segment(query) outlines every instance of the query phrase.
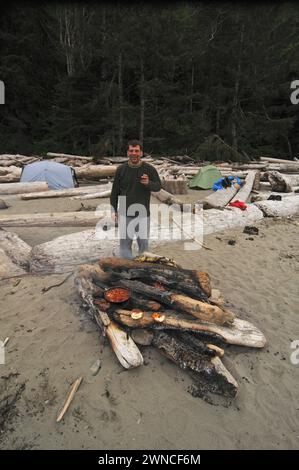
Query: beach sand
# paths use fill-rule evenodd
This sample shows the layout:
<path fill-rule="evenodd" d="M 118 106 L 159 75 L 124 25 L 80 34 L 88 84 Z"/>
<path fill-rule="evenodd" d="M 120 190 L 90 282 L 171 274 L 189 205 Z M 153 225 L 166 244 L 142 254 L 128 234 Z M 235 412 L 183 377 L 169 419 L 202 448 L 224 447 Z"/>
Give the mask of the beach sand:
<path fill-rule="evenodd" d="M 266 336 L 268 344 L 261 350 L 226 345 L 223 362 L 239 383 L 239 395 L 224 405 L 215 398 L 212 404 L 187 392 L 192 382 L 188 374 L 170 362 L 151 347 L 142 348 L 146 365 L 137 369 L 127 371 L 122 368 L 108 344 L 100 355 L 99 348 L 99 333 L 95 324 L 86 316 L 75 288 L 72 276 L 64 283 L 43 293 L 42 289 L 62 281 L 67 274 L 35 276 L 0 281 L 0 339 L 10 338 L 6 351 L 6 365 L 0 365 L 0 449 L 257 449 L 297 449 L 299 444 L 299 395 L 298 391 L 299 365 L 291 364 L 291 342 L 299 339 L 298 302 L 298 219 L 278 220 L 265 219 L 255 224 L 259 229 L 259 236 L 244 235 L 242 228 L 217 233 L 205 237 L 204 244 L 213 250 L 184 251 L 182 241 L 157 248 L 155 252 L 173 258 L 184 267 L 205 270 L 211 275 L 213 287 L 219 289 L 236 315 L 255 324 Z M 80 201 L 67 199 L 21 201 L 15 198 L 6 198 L 11 207 L 3 213 L 66 211 L 80 209 Z M 11 229 L 32 246 L 52 239 L 57 236 L 82 230 L 81 226 L 64 228 L 15 228 Z M 70 384 L 81 375 L 84 379 L 62 422 L 57 425 L 56 418 L 68 392 Z M 90 367 L 100 357 L 103 366 L 95 377 L 91 374 Z M 194 202 L 201 194 L 193 190 L 184 200 Z M 85 206 L 95 206 L 99 201 L 84 201 Z"/>

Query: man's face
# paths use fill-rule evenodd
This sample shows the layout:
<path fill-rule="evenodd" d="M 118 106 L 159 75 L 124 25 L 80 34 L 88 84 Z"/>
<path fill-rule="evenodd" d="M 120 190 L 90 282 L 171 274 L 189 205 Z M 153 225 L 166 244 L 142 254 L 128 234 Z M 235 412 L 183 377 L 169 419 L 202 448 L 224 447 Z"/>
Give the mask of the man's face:
<path fill-rule="evenodd" d="M 135 146 L 129 145 L 127 152 L 127 156 L 128 156 L 131 163 L 134 164 L 138 164 L 143 154 L 143 153 L 141 150 L 139 145 Z"/>

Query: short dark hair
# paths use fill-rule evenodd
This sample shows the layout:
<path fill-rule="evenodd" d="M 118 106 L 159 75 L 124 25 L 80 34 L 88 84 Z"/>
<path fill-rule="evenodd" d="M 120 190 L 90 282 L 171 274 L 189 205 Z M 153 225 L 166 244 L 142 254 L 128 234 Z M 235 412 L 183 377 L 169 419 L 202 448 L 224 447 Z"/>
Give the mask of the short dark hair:
<path fill-rule="evenodd" d="M 140 150 L 142 150 L 142 145 L 141 141 L 137 140 L 130 140 L 129 142 L 128 140 L 127 147 L 128 150 L 129 146 L 135 146 L 133 147 L 140 146 Z"/>

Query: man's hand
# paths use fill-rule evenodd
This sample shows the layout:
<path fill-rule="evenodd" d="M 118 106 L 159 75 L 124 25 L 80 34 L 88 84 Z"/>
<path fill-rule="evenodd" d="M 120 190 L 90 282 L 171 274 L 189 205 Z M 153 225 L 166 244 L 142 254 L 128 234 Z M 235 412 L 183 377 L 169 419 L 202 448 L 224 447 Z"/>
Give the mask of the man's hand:
<path fill-rule="evenodd" d="M 149 184 L 149 176 L 146 174 L 144 174 L 142 175 L 140 180 L 141 184 L 145 185 L 145 186 Z"/>

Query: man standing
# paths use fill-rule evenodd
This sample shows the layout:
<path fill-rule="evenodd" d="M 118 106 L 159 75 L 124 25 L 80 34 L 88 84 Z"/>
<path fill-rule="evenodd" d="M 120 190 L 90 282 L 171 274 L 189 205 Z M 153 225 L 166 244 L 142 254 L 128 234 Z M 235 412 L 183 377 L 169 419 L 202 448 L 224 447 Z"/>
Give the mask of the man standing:
<path fill-rule="evenodd" d="M 132 259 L 132 244 L 134 235 L 136 235 L 140 255 L 148 249 L 148 241 L 150 230 L 150 197 L 151 191 L 159 191 L 161 188 L 161 182 L 158 174 L 155 168 L 151 165 L 142 161 L 141 158 L 143 154 L 141 142 L 137 140 L 128 141 L 127 150 L 128 161 L 117 168 L 112 189 L 110 200 L 115 221 L 118 221 L 120 240 L 120 256 L 128 259 Z"/>

